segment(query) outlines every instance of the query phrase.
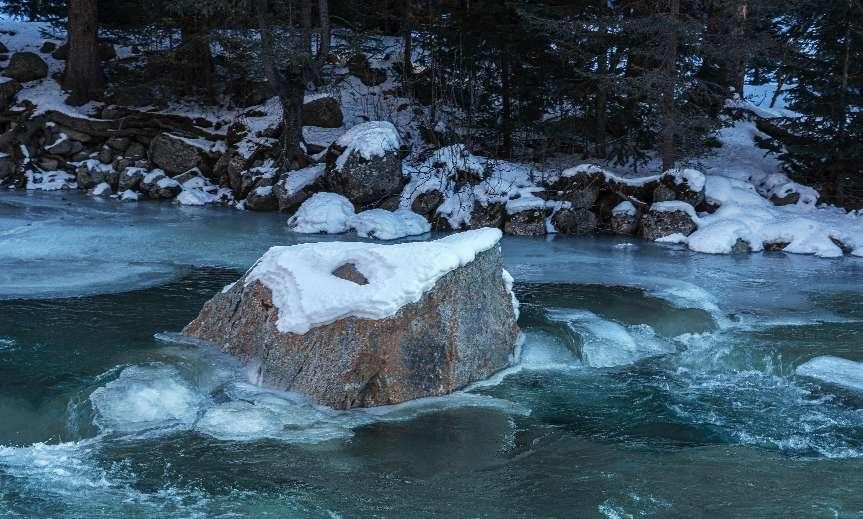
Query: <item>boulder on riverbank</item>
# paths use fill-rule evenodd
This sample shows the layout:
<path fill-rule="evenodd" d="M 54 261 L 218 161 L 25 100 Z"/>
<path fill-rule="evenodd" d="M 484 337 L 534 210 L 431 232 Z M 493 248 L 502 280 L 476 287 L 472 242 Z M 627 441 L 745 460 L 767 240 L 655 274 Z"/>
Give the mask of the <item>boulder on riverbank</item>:
<path fill-rule="evenodd" d="M 503 269 L 499 246 L 500 230 L 483 229 L 452 235 L 437 241 L 389 245 L 331 242 L 271 248 L 245 276 L 206 303 L 199 316 L 182 331 L 186 335 L 219 343 L 253 370 L 256 381 L 271 387 L 305 393 L 322 403 L 339 409 L 394 404 L 417 398 L 447 394 L 494 374 L 508 365 L 518 340 L 517 305 L 511 291 L 511 278 Z"/>

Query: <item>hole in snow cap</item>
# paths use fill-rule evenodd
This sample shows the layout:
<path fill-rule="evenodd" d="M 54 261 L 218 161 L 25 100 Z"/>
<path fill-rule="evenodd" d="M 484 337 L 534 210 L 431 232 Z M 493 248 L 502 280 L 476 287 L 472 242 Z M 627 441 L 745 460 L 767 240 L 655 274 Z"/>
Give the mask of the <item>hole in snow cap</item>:
<path fill-rule="evenodd" d="M 361 285 L 367 285 L 369 280 L 357 269 L 355 264 L 351 263 L 346 263 L 332 271 L 333 275 L 342 279 Z"/>

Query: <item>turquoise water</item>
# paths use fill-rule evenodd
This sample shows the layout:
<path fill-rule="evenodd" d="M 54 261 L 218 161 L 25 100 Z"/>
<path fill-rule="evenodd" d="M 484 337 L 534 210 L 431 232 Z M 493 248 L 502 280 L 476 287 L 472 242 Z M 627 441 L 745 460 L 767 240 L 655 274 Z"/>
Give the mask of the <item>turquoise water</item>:
<path fill-rule="evenodd" d="M 210 346 L 179 341 L 173 334 L 195 316 L 204 301 L 234 279 L 268 246 L 295 242 L 280 217 L 214 209 L 184 210 L 166 205 L 100 203 L 72 197 L 1 194 L 0 211 L 0 512 L 11 517 L 391 517 L 445 515 L 464 517 L 861 517 L 863 506 L 863 394 L 794 374 L 795 367 L 818 355 L 833 355 L 863 361 L 863 262 L 774 254 L 733 257 L 698 255 L 678 248 L 614 239 L 506 239 L 502 245 L 507 266 L 516 279 L 526 339 L 519 365 L 459 395 L 366 411 L 334 412 L 295 395 L 252 386 L 244 370 Z"/>

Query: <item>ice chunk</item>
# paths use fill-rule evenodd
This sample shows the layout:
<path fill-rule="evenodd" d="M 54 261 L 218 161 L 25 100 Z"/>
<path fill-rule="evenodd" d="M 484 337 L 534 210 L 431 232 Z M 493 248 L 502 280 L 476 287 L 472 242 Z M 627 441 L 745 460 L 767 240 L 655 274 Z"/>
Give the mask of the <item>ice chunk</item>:
<path fill-rule="evenodd" d="M 273 302 L 278 309 L 277 327 L 281 332 L 303 334 L 314 326 L 331 322 L 350 316 L 368 319 L 380 319 L 393 315 L 404 305 L 418 301 L 445 274 L 473 260 L 477 254 L 497 246 L 502 235 L 501 230 L 486 228 L 452 235 L 436 241 L 386 245 L 363 243 L 331 242 L 274 247 L 265 253 L 245 277 L 246 283 L 259 281 L 271 290 Z M 359 285 L 332 275 L 334 269 L 351 262 L 368 280 L 368 285 Z"/>
<path fill-rule="evenodd" d="M 132 366 L 123 370 L 117 379 L 97 389 L 91 394 L 90 399 L 97 413 L 96 423 L 104 430 L 123 432 L 130 432 L 189 425 L 194 421 L 203 402 L 203 397 L 187 384 L 174 366 L 154 365 L 152 366 Z"/>
<path fill-rule="evenodd" d="M 796 368 L 796 374 L 809 377 L 840 386 L 859 391 L 863 391 L 863 362 L 859 362 L 833 356 L 820 356 L 810 360 Z"/>
<path fill-rule="evenodd" d="M 349 221 L 356 215 L 353 205 L 346 197 L 333 193 L 321 192 L 315 194 L 305 201 L 293 216 L 289 219 L 288 224 L 293 231 L 301 233 L 324 233 L 333 234 L 344 233 L 350 229 Z"/>

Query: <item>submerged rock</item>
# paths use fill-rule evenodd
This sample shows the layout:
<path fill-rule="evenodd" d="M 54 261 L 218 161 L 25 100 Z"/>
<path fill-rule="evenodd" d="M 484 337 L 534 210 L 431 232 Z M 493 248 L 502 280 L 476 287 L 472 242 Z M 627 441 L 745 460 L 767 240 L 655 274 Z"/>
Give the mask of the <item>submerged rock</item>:
<path fill-rule="evenodd" d="M 421 397 L 445 395 L 491 375 L 509 365 L 518 338 L 517 303 L 511 293 L 511 278 L 503 269 L 498 230 L 484 229 L 452 235 L 437 241 L 390 245 L 330 242 L 271 248 L 245 276 L 206 303 L 199 316 L 182 331 L 186 335 L 221 343 L 224 350 L 254 369 L 257 381 L 268 386 L 304 393 L 327 405 L 341 409 L 394 404 Z"/>

